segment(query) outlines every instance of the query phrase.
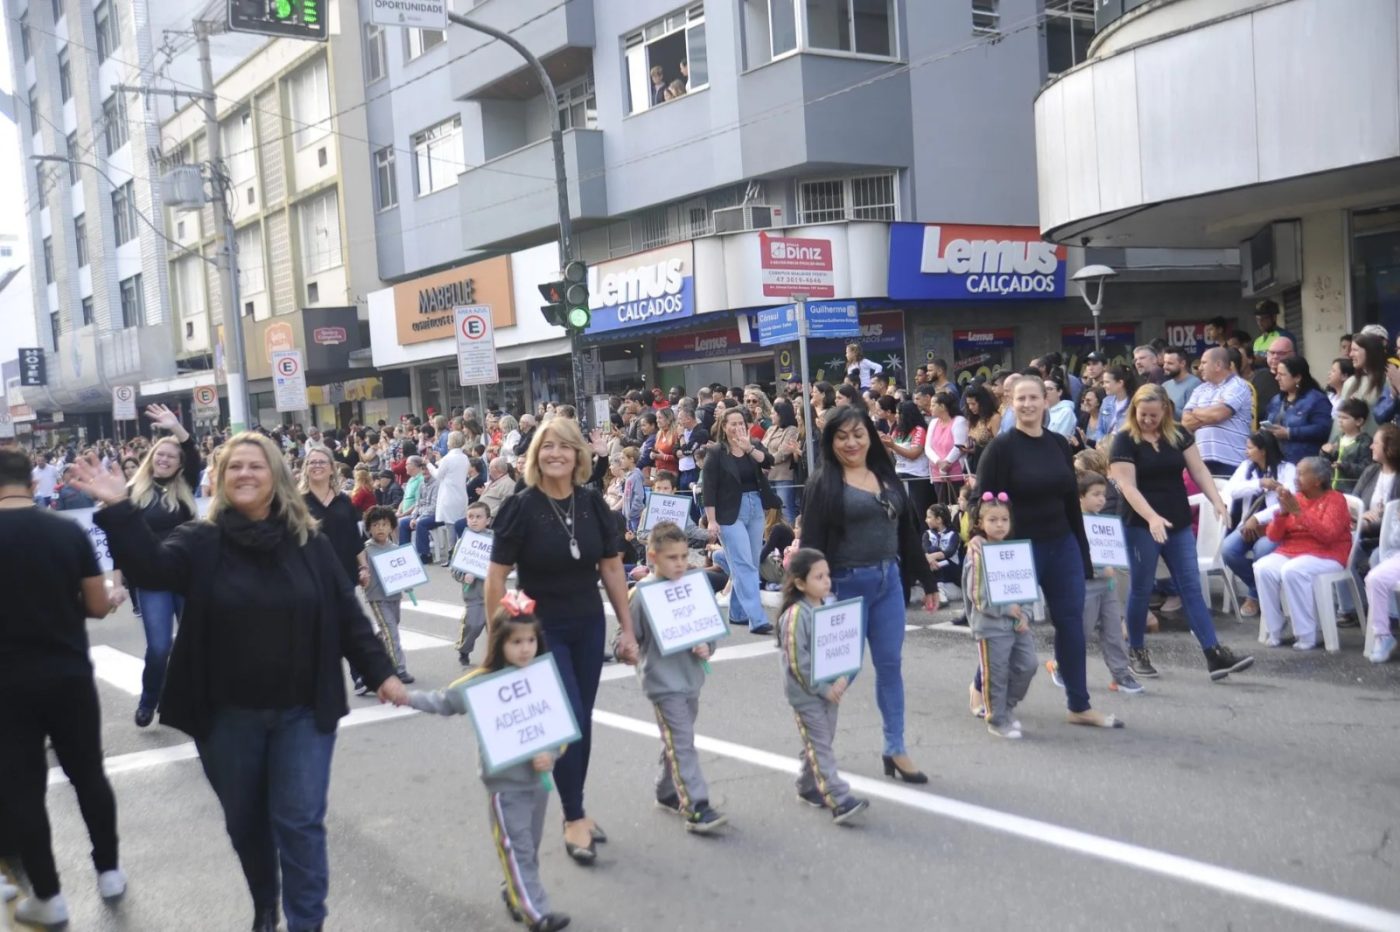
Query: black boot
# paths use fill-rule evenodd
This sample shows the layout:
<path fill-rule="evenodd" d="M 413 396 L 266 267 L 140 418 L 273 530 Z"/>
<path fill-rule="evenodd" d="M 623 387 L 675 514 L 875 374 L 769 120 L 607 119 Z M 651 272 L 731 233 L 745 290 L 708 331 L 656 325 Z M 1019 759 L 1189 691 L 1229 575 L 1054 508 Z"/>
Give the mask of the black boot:
<path fill-rule="evenodd" d="M 566 914 L 554 912 L 543 915 L 530 926 L 531 932 L 556 932 L 570 925 L 570 917 Z"/>
<path fill-rule="evenodd" d="M 259 910 L 255 915 L 255 920 L 252 928 L 253 932 L 277 932 L 278 920 L 278 911 L 275 906 L 265 910 Z"/>
<path fill-rule="evenodd" d="M 1239 672 L 1249 668 L 1255 660 L 1252 656 L 1236 657 L 1230 649 L 1221 643 L 1212 648 L 1205 649 L 1204 653 L 1207 661 L 1210 678 L 1214 681 L 1218 681 L 1235 672 Z"/>

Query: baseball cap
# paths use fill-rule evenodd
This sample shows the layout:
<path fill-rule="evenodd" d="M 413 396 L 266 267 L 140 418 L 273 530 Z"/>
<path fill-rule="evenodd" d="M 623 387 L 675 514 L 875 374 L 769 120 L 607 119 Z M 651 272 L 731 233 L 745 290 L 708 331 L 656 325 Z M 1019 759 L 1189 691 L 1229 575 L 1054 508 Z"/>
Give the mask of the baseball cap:
<path fill-rule="evenodd" d="M 1105 359 L 1101 354 L 1096 351 L 1088 353 L 1084 358 L 1084 362 L 1091 362 L 1102 363 L 1107 361 Z"/>

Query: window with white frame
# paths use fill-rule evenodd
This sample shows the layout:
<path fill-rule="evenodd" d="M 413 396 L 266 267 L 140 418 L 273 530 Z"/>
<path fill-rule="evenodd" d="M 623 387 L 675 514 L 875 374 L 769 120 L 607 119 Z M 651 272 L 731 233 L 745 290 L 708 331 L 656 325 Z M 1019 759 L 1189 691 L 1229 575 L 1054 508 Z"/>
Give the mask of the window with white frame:
<path fill-rule="evenodd" d="M 557 105 L 560 112 L 562 129 L 594 129 L 597 124 L 597 112 L 596 91 L 591 73 L 585 77 L 556 88 Z"/>
<path fill-rule="evenodd" d="M 70 60 L 68 50 L 64 48 L 58 52 L 58 60 L 61 101 L 66 102 L 73 97 L 73 89 Z"/>
<path fill-rule="evenodd" d="M 332 188 L 298 205 L 298 213 L 303 273 L 308 276 L 340 266 L 342 262 L 337 190 Z"/>
<path fill-rule="evenodd" d="M 122 328 L 139 327 L 144 321 L 144 294 L 142 284 L 142 277 L 139 273 L 131 277 L 123 280 L 119 283 L 120 301 L 122 317 Z"/>
<path fill-rule="evenodd" d="M 327 135 L 330 129 L 330 102 L 327 64 L 325 58 L 319 58 L 290 77 L 288 84 L 288 93 L 290 116 L 294 129 L 294 145 L 298 150 L 316 143 Z"/>
<path fill-rule="evenodd" d="M 115 92 L 103 101 L 103 130 L 106 154 L 110 156 L 127 143 L 129 134 L 126 104 L 123 92 Z"/>
<path fill-rule="evenodd" d="M 371 23 L 364 23 L 363 30 L 365 80 L 367 84 L 387 76 L 387 39 L 385 31 L 382 27 Z"/>
<path fill-rule="evenodd" d="M 266 292 L 266 269 L 261 228 L 257 221 L 236 232 L 235 237 L 238 259 L 240 293 L 245 297 Z"/>
<path fill-rule="evenodd" d="M 174 280 L 175 300 L 182 317 L 188 318 L 205 314 L 206 306 L 204 260 L 195 254 L 183 258 L 174 263 Z"/>
<path fill-rule="evenodd" d="M 77 163 L 79 156 L 78 133 L 69 133 L 66 139 L 66 155 L 68 162 L 70 185 L 76 185 L 79 181 L 79 167 Z"/>
<path fill-rule="evenodd" d="M 430 194 L 456 185 L 458 176 L 465 168 L 460 117 L 454 117 L 411 137 L 414 154 L 414 175 L 415 193 L 419 196 Z"/>
<path fill-rule="evenodd" d="M 1095 0 L 1047 0 L 1045 7 L 1044 32 L 1048 76 L 1053 77 L 1066 71 L 1087 59 L 1089 47 L 1094 37 L 1094 10 Z"/>
<path fill-rule="evenodd" d="M 999 0 L 972 0 L 972 25 L 974 34 L 993 35 L 999 34 L 1000 29 L 1000 19 Z"/>
<path fill-rule="evenodd" d="M 74 234 L 78 267 L 88 266 L 89 261 L 85 215 L 80 215 L 74 218 Z"/>
<path fill-rule="evenodd" d="M 891 173 L 840 179 L 825 179 L 799 182 L 798 195 L 798 224 L 811 224 L 849 220 L 894 221 L 898 219 L 896 175 Z"/>
<path fill-rule="evenodd" d="M 413 60 L 445 42 L 447 37 L 442 30 L 409 28 L 404 30 L 405 56 L 407 60 Z"/>
<path fill-rule="evenodd" d="M 386 146 L 375 151 L 374 156 L 375 193 L 377 209 L 382 211 L 395 207 L 398 203 L 396 178 L 395 173 L 396 167 L 395 150 L 393 146 Z"/>
<path fill-rule="evenodd" d="M 103 1 L 94 8 L 94 16 L 98 62 L 102 63 L 119 49 L 121 45 L 117 7 L 114 2 Z"/>
<path fill-rule="evenodd" d="M 707 49 L 703 4 L 694 4 L 655 21 L 624 37 L 627 72 L 628 112 L 636 113 L 708 86 Z"/>
<path fill-rule="evenodd" d="M 116 246 L 120 246 L 136 237 L 137 233 L 137 218 L 133 183 L 129 181 L 113 191 L 111 195 Z"/>
<path fill-rule="evenodd" d="M 52 284 L 55 280 L 55 262 L 53 245 L 51 236 L 43 239 L 43 258 L 46 284 Z"/>
<path fill-rule="evenodd" d="M 251 110 L 246 110 L 220 125 L 221 149 L 231 184 L 240 187 L 254 179 L 256 171 L 254 152 L 253 124 Z"/>

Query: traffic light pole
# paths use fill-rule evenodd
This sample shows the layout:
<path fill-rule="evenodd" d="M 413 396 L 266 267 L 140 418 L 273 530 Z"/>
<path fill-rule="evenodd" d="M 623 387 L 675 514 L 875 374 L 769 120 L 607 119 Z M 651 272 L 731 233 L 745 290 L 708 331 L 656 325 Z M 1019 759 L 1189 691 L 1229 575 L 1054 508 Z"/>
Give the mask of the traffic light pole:
<path fill-rule="evenodd" d="M 520 42 L 508 33 L 474 21 L 458 13 L 448 12 L 450 22 L 484 34 L 503 42 L 524 58 L 534 71 L 545 95 L 551 117 L 551 141 L 553 153 L 558 213 L 560 265 L 561 273 L 573 257 L 571 221 L 561 120 L 554 84 L 542 62 Z M 580 425 L 586 430 L 589 411 L 588 399 L 584 384 L 578 332 L 570 328 L 571 369 L 575 408 Z"/>

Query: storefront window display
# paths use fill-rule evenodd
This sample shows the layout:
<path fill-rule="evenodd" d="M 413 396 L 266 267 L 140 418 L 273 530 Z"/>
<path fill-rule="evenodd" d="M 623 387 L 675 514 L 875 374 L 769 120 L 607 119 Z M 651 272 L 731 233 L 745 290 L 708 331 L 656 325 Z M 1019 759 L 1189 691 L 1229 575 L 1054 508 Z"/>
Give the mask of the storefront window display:
<path fill-rule="evenodd" d="M 860 316 L 861 335 L 855 342 L 860 342 L 865 358 L 880 364 L 885 372 L 893 377 L 898 384 L 907 386 L 910 376 L 906 363 L 907 357 L 904 336 L 904 311 L 861 311 Z M 813 381 L 826 381 L 837 384 L 844 379 L 846 371 L 846 345 L 853 341 L 844 339 L 809 340 L 809 365 Z"/>
<path fill-rule="evenodd" d="M 953 333 L 954 346 L 953 379 L 960 385 L 965 385 L 976 377 L 989 378 L 997 371 L 1011 368 L 1014 343 L 1014 330 L 1010 328 L 1000 329 L 958 330 Z"/>
<path fill-rule="evenodd" d="M 679 385 L 685 394 L 693 395 L 700 386 L 718 383 L 726 386 L 758 384 L 772 390 L 775 373 L 773 352 L 754 343 L 742 343 L 738 325 L 733 323 L 724 328 L 669 335 L 658 337 L 655 344 L 656 363 L 659 369 L 659 384 L 664 389 Z"/>

